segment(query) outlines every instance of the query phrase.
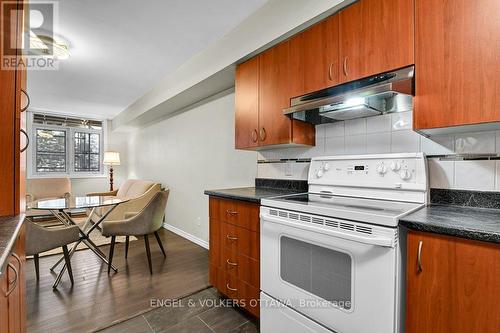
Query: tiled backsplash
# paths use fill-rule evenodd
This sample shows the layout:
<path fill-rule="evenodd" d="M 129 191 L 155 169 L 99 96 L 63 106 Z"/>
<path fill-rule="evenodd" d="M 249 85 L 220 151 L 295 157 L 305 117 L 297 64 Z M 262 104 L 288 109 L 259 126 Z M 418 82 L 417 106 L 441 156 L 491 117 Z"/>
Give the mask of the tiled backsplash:
<path fill-rule="evenodd" d="M 259 152 L 259 161 L 282 159 L 307 158 L 321 156 L 356 154 L 403 152 L 424 152 L 429 156 L 457 154 L 500 154 L 500 131 L 496 131 L 473 133 L 463 133 L 452 135 L 435 136 L 430 139 L 420 135 L 412 130 L 412 112 L 410 111 L 320 125 L 316 126 L 316 146 L 311 148 L 297 148 L 277 149 Z M 476 160 L 458 161 L 442 160 L 430 157 L 429 162 L 430 186 L 434 188 L 445 188 L 492 191 L 500 191 L 500 160 Z M 258 163 L 258 178 L 295 179 L 307 179 L 309 163 L 282 162 L 284 163 Z"/>

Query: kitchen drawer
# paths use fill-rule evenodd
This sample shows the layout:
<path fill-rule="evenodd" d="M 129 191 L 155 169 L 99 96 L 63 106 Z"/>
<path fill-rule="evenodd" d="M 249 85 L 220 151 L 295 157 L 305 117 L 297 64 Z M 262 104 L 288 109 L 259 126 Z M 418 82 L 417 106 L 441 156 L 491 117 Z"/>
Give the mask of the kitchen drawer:
<path fill-rule="evenodd" d="M 220 223 L 220 240 L 223 245 L 224 250 L 223 251 L 227 250 L 241 254 L 245 255 L 258 261 L 260 260 L 260 233 L 248 230 L 244 228 L 240 227 L 227 223 Z"/>
<path fill-rule="evenodd" d="M 254 231 L 259 231 L 259 215 L 260 207 L 258 204 L 235 200 L 219 199 L 219 208 L 218 217 L 220 221 L 228 223 L 235 225 Z"/>
<path fill-rule="evenodd" d="M 238 284 L 238 296 L 241 301 L 242 307 L 255 316 L 259 318 L 260 312 L 260 306 L 259 301 L 260 293 L 260 289 L 250 285 L 240 280 L 237 280 Z"/>
<path fill-rule="evenodd" d="M 220 293 L 229 298 L 237 300 L 238 299 L 237 280 L 236 276 L 228 273 L 221 268 L 210 265 L 210 282 Z"/>
<path fill-rule="evenodd" d="M 231 299 L 236 300 L 238 305 L 246 310 L 255 316 L 259 317 L 259 295 L 260 291 L 259 288 L 254 287 L 237 278 L 236 276 L 221 269 L 217 269 L 217 280 L 215 286 L 221 294 Z"/>
<path fill-rule="evenodd" d="M 220 259 L 221 264 L 221 268 L 225 271 L 236 276 L 237 278 L 258 289 L 260 288 L 260 261 L 238 253 L 231 251 L 227 248 L 222 251 L 222 255 Z"/>

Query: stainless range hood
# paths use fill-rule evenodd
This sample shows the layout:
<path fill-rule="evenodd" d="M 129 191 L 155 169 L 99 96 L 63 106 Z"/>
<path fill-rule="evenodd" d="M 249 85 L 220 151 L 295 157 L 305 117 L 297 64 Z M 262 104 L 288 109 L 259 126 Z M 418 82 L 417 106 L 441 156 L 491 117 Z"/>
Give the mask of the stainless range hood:
<path fill-rule="evenodd" d="M 384 73 L 322 90 L 292 99 L 290 108 L 284 109 L 284 114 L 288 115 L 295 119 L 316 124 L 373 116 L 391 112 L 399 112 L 411 110 L 413 105 L 413 98 L 414 92 L 413 81 L 414 65 L 396 71 Z"/>

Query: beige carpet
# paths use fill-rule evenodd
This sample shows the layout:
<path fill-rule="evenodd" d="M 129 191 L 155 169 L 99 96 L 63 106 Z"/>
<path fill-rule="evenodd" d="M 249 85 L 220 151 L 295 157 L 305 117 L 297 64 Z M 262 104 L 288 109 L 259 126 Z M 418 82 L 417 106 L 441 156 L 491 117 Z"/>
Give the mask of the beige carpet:
<path fill-rule="evenodd" d="M 95 229 L 90 235 L 90 240 L 99 246 L 107 245 L 111 243 L 111 237 L 103 237 L 99 230 Z M 57 220 L 48 220 L 50 221 L 36 222 L 36 223 L 45 227 L 52 227 L 61 226 L 61 222 Z M 40 257 L 44 256 L 48 256 L 56 254 L 62 254 L 62 248 L 58 248 L 42 253 L 40 253 Z M 83 227 L 87 217 L 78 217 L 73 219 L 79 227 Z M 124 236 L 116 236 L 116 243 L 124 243 L 127 237 Z M 77 246 L 77 251 L 89 248 L 82 242 Z M 130 242 L 138 240 L 135 236 L 130 236 L 129 239 Z M 74 244 L 71 244 L 67 247 L 71 248 Z"/>

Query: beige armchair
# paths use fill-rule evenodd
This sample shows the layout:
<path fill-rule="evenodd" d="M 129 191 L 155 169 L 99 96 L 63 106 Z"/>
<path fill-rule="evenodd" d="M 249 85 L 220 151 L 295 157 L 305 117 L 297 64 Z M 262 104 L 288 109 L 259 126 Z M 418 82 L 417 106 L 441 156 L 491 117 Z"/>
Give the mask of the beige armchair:
<path fill-rule="evenodd" d="M 30 221 L 26 221 L 26 245 L 25 249 L 26 255 L 33 255 L 36 275 L 36 279 L 39 280 L 39 254 L 46 251 L 62 246 L 65 262 L 72 286 L 74 283 L 69 253 L 67 245 L 80 240 L 79 229 L 76 225 L 59 227 L 48 228 L 42 227 Z M 57 279 L 53 286 L 53 289 L 57 287 L 58 282 Z"/>
<path fill-rule="evenodd" d="M 26 201 L 29 208 L 29 203 L 30 203 L 36 200 L 60 198 L 69 197 L 71 192 L 71 182 L 69 178 L 38 178 L 36 179 L 28 179 L 26 182 Z M 28 209 L 26 213 L 26 217 L 36 217 L 52 215 L 49 211 Z"/>
<path fill-rule="evenodd" d="M 128 179 L 118 190 L 107 192 L 98 192 L 88 193 L 87 196 L 114 196 L 123 199 L 131 199 L 123 204 L 119 204 L 106 218 L 107 221 L 116 220 L 123 220 L 126 213 L 141 211 L 149 202 L 155 194 L 161 190 L 161 186 L 160 184 L 145 180 L 136 180 Z M 94 209 L 94 213 L 92 217 L 92 221 L 97 221 L 106 211 L 107 207 L 103 207 Z M 90 215 L 90 210 L 86 212 Z"/>
<path fill-rule="evenodd" d="M 109 256 L 108 274 L 110 273 L 113 257 L 116 236 L 144 236 L 145 245 L 149 267 L 150 274 L 152 274 L 152 269 L 151 254 L 148 235 L 154 234 L 164 257 L 167 257 L 159 235 L 158 231 L 162 226 L 162 220 L 164 215 L 169 193 L 168 191 L 158 191 L 146 205 L 143 209 L 136 213 L 127 214 L 123 219 L 106 221 L 102 222 L 102 234 L 107 237 L 111 237 L 111 242 Z M 126 250 L 128 253 L 128 241 L 126 244 Z"/>

